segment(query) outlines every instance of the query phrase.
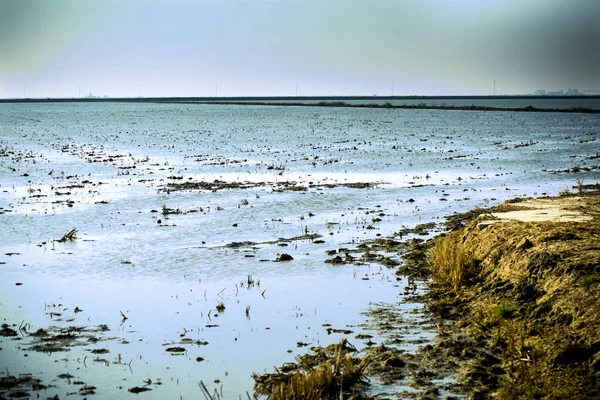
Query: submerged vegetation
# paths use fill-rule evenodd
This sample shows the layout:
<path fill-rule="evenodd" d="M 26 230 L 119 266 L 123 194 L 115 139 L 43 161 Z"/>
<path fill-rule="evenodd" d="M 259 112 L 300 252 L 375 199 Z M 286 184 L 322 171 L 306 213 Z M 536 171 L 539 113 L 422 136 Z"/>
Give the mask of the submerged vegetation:
<path fill-rule="evenodd" d="M 353 394 L 355 399 L 364 398 L 354 387 L 365 380 L 365 370 L 371 361 L 368 357 L 360 358 L 350 355 L 357 350 L 343 338 L 338 344 L 334 344 L 324 348 L 315 348 L 313 352 L 305 355 L 296 356 L 296 364 L 287 364 L 273 373 L 261 375 L 253 374 L 255 382 L 255 390 L 257 395 L 265 395 L 271 400 L 302 400 L 336 399 Z"/>
<path fill-rule="evenodd" d="M 77 237 L 77 232 L 78 232 L 77 228 L 73 228 L 62 236 L 60 239 L 55 240 L 56 242 L 63 243 L 69 241 L 74 241 Z"/>

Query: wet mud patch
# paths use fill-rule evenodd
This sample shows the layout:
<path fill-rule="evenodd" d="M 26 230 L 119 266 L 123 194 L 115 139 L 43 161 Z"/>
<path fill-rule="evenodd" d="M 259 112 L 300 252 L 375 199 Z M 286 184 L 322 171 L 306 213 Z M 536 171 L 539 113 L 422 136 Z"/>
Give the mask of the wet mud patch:
<path fill-rule="evenodd" d="M 17 376 L 13 376 L 9 375 L 4 377 L 0 377 L 0 396 L 6 396 L 6 398 L 29 398 L 31 392 L 38 392 L 46 389 L 50 386 L 43 384 L 41 380 L 32 376 L 31 374 L 21 374 Z M 39 392 L 36 396 L 39 397 Z"/>
<path fill-rule="evenodd" d="M 269 185 L 265 182 L 252 182 L 248 181 L 240 182 L 230 182 L 218 180 L 213 180 L 212 182 L 204 181 L 195 181 L 190 179 L 183 182 L 168 182 L 161 190 L 168 193 L 170 192 L 183 191 L 197 191 L 202 190 L 214 192 L 218 190 L 231 189 L 247 189 L 259 187 L 263 187 Z M 183 180 L 183 177 L 170 177 L 171 180 Z"/>
<path fill-rule="evenodd" d="M 38 352 L 49 353 L 68 351 L 73 347 L 80 346 L 85 346 L 99 342 L 118 339 L 104 337 L 104 333 L 110 329 L 105 325 L 100 325 L 95 327 L 74 326 L 62 327 L 51 326 L 44 329 L 41 328 L 27 336 L 30 343 L 25 349 Z M 94 349 L 89 351 L 93 354 L 103 354 L 109 350 L 105 349 Z"/>
<path fill-rule="evenodd" d="M 311 182 L 285 181 L 225 181 L 217 179 L 212 181 L 196 180 L 190 177 L 186 181 L 183 176 L 172 176 L 167 179 L 172 180 L 164 185 L 161 190 L 167 193 L 181 191 L 206 191 L 215 192 L 219 190 L 234 189 L 248 189 L 266 187 L 270 187 L 274 192 L 295 191 L 306 191 L 310 189 L 332 189 L 342 187 L 354 189 L 364 189 L 377 187 L 383 183 L 363 182 L 335 183 L 319 184 Z"/>
<path fill-rule="evenodd" d="M 245 248 L 255 248 L 256 246 L 278 244 L 276 245 L 291 243 L 295 241 L 299 241 L 306 240 L 313 241 L 323 236 L 316 233 L 307 233 L 302 235 L 286 238 L 279 238 L 275 240 L 267 241 L 256 242 L 250 241 L 232 242 L 225 245 L 212 247 L 215 248 L 230 248 L 234 249 Z"/>
<path fill-rule="evenodd" d="M 79 347 L 80 351 L 73 354 L 73 360 L 84 369 L 88 369 L 94 363 L 102 364 L 106 366 L 113 364 L 131 366 L 131 360 L 128 364 L 122 362 L 121 354 L 117 354 L 114 359 L 107 359 L 112 347 L 108 342 L 117 342 L 123 344 L 130 343 L 125 340 L 115 337 L 110 337 L 105 334 L 111 329 L 106 325 L 89 326 L 73 325 L 60 327 L 55 325 L 34 329 L 29 323 L 23 322 L 19 325 L 2 324 L 2 335 L 8 339 L 17 341 L 15 349 L 24 353 L 24 357 L 32 357 L 31 352 L 42 353 L 51 357 L 55 357 L 55 362 L 59 361 L 57 354 L 70 352 Z M 31 398 L 33 392 L 54 388 L 65 388 L 67 396 L 71 395 L 86 396 L 96 394 L 98 388 L 85 382 L 68 372 L 58 374 L 56 378 L 47 383 L 30 374 L 22 374 L 15 376 L 9 375 L 9 366 L 6 366 L 6 376 L 0 378 L 0 398 Z M 65 308 L 61 305 L 52 304 L 47 306 L 47 314 L 53 322 L 70 321 L 74 319 L 68 312 L 72 311 L 76 314 L 83 311 L 76 306 L 73 310 Z M 70 358 L 62 358 L 64 362 Z"/>
<path fill-rule="evenodd" d="M 340 265 L 349 264 L 356 265 L 375 264 L 387 268 L 394 269 L 399 281 L 402 277 L 419 278 L 423 278 L 427 276 L 427 269 L 422 262 L 424 255 L 423 251 L 427 246 L 424 240 L 416 237 L 414 238 L 407 237 L 402 240 L 397 240 L 395 235 L 387 238 L 377 238 L 370 240 L 366 240 L 362 242 L 354 248 L 342 247 L 335 249 L 331 249 L 324 251 L 329 257 L 323 262 L 334 265 Z M 431 234 L 430 230 L 427 234 Z"/>
<path fill-rule="evenodd" d="M 368 319 L 361 327 L 366 331 L 376 332 L 376 336 L 382 338 L 381 343 L 374 343 L 370 337 L 366 338 L 364 354 L 372 360 L 366 371 L 367 375 L 378 382 L 379 399 L 389 395 L 404 398 L 415 398 L 425 396 L 429 393 L 459 394 L 454 380 L 458 366 L 455 358 L 432 356 L 432 351 L 435 347 L 436 338 L 439 333 L 438 327 L 432 323 L 422 306 L 420 296 L 409 295 L 402 302 L 395 304 L 377 304 L 363 313 Z"/>

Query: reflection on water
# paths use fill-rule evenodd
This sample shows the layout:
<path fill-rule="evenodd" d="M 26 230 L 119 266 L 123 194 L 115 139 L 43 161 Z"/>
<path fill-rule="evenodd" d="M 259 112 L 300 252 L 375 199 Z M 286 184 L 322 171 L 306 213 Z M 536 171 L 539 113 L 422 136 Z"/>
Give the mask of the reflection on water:
<path fill-rule="evenodd" d="M 29 350 L 32 338 L 21 332 L 20 340 L 2 337 L 1 363 L 13 374 L 30 372 L 54 386 L 44 396 L 79 391 L 78 386 L 55 377 L 63 372 L 97 388 L 95 398 L 113 398 L 131 387 L 148 385 L 161 399 L 172 393 L 198 397 L 200 380 L 232 399 L 252 389 L 251 373 L 271 370 L 312 345 L 325 345 L 338 341 L 342 334 L 328 333 L 327 326 L 351 330 L 350 341 L 360 348 L 365 344 L 354 336 L 368 330 L 376 343 L 387 339 L 370 329 L 362 313 L 374 303 L 400 303 L 405 282 L 377 263 L 335 266 L 325 263 L 327 250 L 353 249 L 362 242 L 426 222 L 442 222 L 443 215 L 498 203 L 508 198 L 557 193 L 581 180 L 589 184 L 598 181 L 597 159 L 600 118 L 594 115 L 416 110 L 236 107 L 209 105 L 83 104 L 0 104 L 0 222 L 0 294 L 3 324 L 28 324 L 27 332 L 50 326 L 109 326 L 98 342 L 50 355 Z M 78 238 L 72 242 L 53 242 L 76 226 Z M 175 183 L 193 182 L 204 189 L 173 190 Z M 184 354 L 172 355 L 165 348 L 183 343 Z M 431 340 L 432 333 L 419 327 L 413 334 Z M 283 253 L 293 256 L 290 262 L 273 262 Z M 398 312 L 418 313 L 422 306 L 413 303 L 412 308 Z M 579 173 L 550 173 L 579 166 Z M 101 347 L 110 352 L 101 356 L 90 351 Z M 256 282 L 248 287 L 248 275 Z"/>

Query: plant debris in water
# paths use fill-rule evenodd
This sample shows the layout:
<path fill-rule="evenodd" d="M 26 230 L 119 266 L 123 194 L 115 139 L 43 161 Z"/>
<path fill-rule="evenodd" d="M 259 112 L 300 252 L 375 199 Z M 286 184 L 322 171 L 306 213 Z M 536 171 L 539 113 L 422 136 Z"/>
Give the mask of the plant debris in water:
<path fill-rule="evenodd" d="M 296 364 L 286 364 L 272 373 L 260 375 L 253 374 L 256 395 L 266 395 L 271 400 L 296 399 L 338 399 L 342 393 L 346 397 L 351 395 L 356 399 L 365 398 L 357 387 L 366 383 L 365 369 L 369 365 L 370 361 L 368 357 L 360 358 L 352 356 L 356 349 L 348 343 L 346 339 L 342 339 L 340 343 L 331 345 L 325 348 L 315 347 L 310 354 L 296 356 Z"/>
<path fill-rule="evenodd" d="M 56 240 L 57 242 L 62 243 L 69 241 L 74 241 L 77 237 L 76 235 L 78 230 L 76 229 L 78 228 L 73 228 L 62 236 L 60 239 Z"/>
<path fill-rule="evenodd" d="M 49 387 L 44 385 L 40 379 L 34 377 L 30 374 L 21 374 L 18 376 L 13 376 L 9 375 L 4 377 L 0 377 L 0 397 L 5 396 L 8 398 L 19 398 L 30 397 L 30 391 L 36 391 L 38 392 Z"/>

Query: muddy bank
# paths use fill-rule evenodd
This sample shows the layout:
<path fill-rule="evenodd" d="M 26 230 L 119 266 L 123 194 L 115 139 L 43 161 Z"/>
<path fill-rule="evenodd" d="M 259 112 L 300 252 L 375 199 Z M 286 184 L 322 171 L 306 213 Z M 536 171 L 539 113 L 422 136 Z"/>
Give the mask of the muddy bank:
<path fill-rule="evenodd" d="M 596 192 L 543 199 L 505 202 L 502 206 L 463 215 L 462 225 L 454 219 L 454 230 L 433 240 L 426 255 L 432 276 L 431 290 L 425 297 L 426 304 L 441 326 L 439 342 L 428 351 L 430 358 L 453 361 L 457 366 L 459 376 L 456 387 L 473 398 L 528 398 L 532 399 L 599 398 L 600 364 L 600 251 L 598 247 L 600 231 L 600 196 Z"/>
<path fill-rule="evenodd" d="M 407 351 L 402 347 L 409 343 L 408 329 L 415 321 L 407 320 L 397 304 L 376 307 L 365 313 L 369 322 L 386 340 L 380 343 L 371 342 L 370 338 L 359 336 L 353 339 L 367 339 L 366 346 L 353 360 L 362 365 L 365 376 L 379 381 L 376 398 L 469 398 L 536 399 L 599 398 L 600 358 L 600 254 L 598 238 L 600 234 L 600 192 L 586 193 L 550 198 L 510 200 L 501 205 L 487 209 L 478 209 L 449 217 L 446 223 L 448 232 L 426 241 L 414 238 L 403 244 L 403 261 L 396 271 L 397 276 L 409 276 L 412 282 L 426 282 L 430 289 L 423 295 L 415 294 L 410 286 L 405 289 L 403 302 L 424 302 L 429 316 L 419 323 L 438 334 L 433 341 L 416 340 L 417 351 Z M 259 390 L 275 376 L 280 380 L 292 376 L 277 369 L 274 373 L 255 377 Z M 362 399 L 374 390 L 363 380 L 358 380 L 358 386 L 346 393 Z M 320 348 L 312 348 L 313 353 L 321 354 Z M 313 370 L 305 365 L 307 376 Z M 293 365 L 293 372 L 301 366 Z M 370 249 L 362 249 L 367 255 Z"/>

